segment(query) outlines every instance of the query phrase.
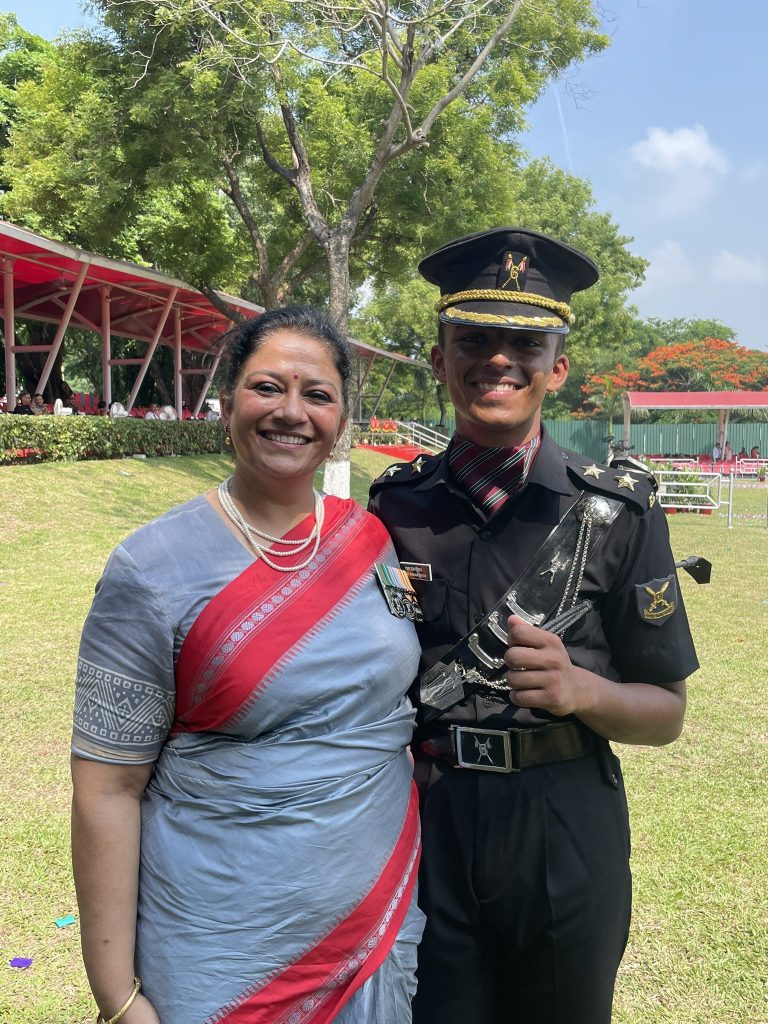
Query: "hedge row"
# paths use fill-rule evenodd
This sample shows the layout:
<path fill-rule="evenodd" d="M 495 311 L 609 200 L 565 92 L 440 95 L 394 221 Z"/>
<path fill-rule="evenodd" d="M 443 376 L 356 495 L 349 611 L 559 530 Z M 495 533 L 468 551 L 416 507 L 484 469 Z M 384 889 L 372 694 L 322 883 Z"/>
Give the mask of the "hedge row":
<path fill-rule="evenodd" d="M 136 418 L 112 419 L 107 417 L 85 416 L 60 417 L 52 416 L 23 416 L 8 414 L 0 416 L 0 464 L 46 461 L 77 461 L 89 459 L 109 459 L 140 454 L 147 456 L 192 455 L 225 451 L 223 426 L 220 421 L 147 421 Z"/>

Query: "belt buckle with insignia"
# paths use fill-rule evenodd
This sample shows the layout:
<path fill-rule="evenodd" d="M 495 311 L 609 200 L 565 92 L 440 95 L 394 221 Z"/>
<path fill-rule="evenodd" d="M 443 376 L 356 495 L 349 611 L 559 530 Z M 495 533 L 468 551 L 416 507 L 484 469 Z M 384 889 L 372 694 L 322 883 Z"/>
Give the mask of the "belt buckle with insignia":
<path fill-rule="evenodd" d="M 406 618 L 413 622 L 423 622 L 423 614 L 419 605 L 417 597 L 408 573 L 396 566 L 391 566 L 381 562 L 375 562 L 374 566 L 377 578 L 391 614 L 399 618 Z"/>

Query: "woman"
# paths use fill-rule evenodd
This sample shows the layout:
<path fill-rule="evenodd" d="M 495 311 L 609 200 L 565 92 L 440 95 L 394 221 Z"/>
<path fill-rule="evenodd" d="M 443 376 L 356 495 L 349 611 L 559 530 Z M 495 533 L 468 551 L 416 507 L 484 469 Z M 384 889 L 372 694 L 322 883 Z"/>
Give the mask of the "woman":
<path fill-rule="evenodd" d="M 114 550 L 99 586 L 81 641 L 73 746 L 73 857 L 86 970 L 103 1019 L 131 1024 L 278 1024 L 401 1024 L 410 1020 L 413 968 L 422 919 L 413 899 L 419 845 L 408 745 L 414 717 L 405 692 L 416 671 L 419 650 L 411 623 L 390 615 L 372 569 L 376 561 L 397 564 L 385 529 L 353 502 L 314 493 L 312 478 L 345 428 L 349 351 L 326 320 L 310 310 L 284 308 L 245 323 L 235 334 L 220 409 L 237 461 L 230 480 L 140 529 Z"/>

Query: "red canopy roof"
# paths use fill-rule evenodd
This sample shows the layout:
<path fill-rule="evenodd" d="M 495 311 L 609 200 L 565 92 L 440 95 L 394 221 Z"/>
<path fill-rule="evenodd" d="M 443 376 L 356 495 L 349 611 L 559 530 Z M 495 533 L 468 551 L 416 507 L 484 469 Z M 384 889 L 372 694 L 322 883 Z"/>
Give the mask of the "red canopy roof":
<path fill-rule="evenodd" d="M 194 287 L 147 267 L 110 259 L 45 238 L 8 222 L 0 224 L 0 255 L 6 268 L 12 260 L 16 317 L 58 324 L 70 292 L 84 264 L 87 269 L 70 322 L 71 326 L 101 331 L 101 289 L 106 285 L 110 290 L 110 330 L 115 335 L 150 341 L 167 300 L 173 289 L 177 289 L 173 302 L 181 317 L 182 346 L 187 349 L 208 351 L 219 336 L 229 328 L 231 321 Z M 263 307 L 219 292 L 224 301 L 246 316 L 255 316 L 264 312 Z M 168 316 L 159 342 L 172 345 L 174 337 L 174 318 Z"/>
<path fill-rule="evenodd" d="M 747 391 L 666 392 L 649 392 L 629 391 L 624 393 L 625 404 L 634 409 L 714 409 L 768 408 L 768 391 L 751 392 Z"/>

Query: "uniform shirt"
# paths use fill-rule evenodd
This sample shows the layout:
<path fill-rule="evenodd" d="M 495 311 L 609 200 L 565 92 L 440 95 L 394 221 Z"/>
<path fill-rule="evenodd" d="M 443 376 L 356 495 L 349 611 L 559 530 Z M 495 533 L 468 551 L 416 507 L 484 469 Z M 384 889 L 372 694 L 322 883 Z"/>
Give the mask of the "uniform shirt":
<path fill-rule="evenodd" d="M 370 510 L 382 519 L 391 534 L 401 563 L 425 563 L 431 567 L 432 580 L 414 581 L 425 620 L 418 628 L 422 649 L 421 672 L 435 663 L 482 619 L 505 594 L 582 490 L 621 498 L 625 505 L 593 558 L 588 561 L 579 595 L 592 599 L 596 607 L 567 634 L 564 641 L 573 664 L 615 681 L 665 684 L 686 678 L 698 665 L 671 553 L 666 521 L 647 476 L 632 473 L 634 489 L 620 487 L 617 481 L 627 471 L 600 467 L 600 477 L 583 475 L 592 462 L 576 453 L 560 449 L 544 431 L 540 449 L 525 486 L 488 521 L 451 477 L 446 455 L 420 457 L 412 463 L 389 468 L 372 486 Z M 534 726 L 556 718 L 546 711 L 506 706 L 475 696 L 442 714 L 441 722 L 482 722 L 492 725 Z M 642 614 L 650 601 L 649 590 L 658 590 L 669 576 L 671 581 L 664 594 L 675 609 L 664 618 L 650 621 Z"/>

